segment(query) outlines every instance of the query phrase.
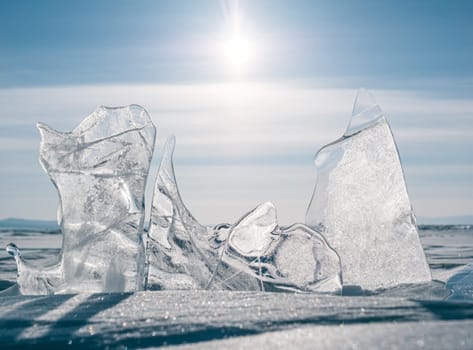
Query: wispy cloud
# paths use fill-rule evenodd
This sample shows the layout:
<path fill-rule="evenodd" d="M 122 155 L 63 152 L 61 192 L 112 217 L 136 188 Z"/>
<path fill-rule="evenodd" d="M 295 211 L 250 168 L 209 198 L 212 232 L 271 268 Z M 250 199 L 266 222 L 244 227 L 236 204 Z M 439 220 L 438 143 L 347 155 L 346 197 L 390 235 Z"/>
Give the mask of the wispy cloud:
<path fill-rule="evenodd" d="M 217 220 L 232 220 L 265 199 L 277 202 L 282 222 L 288 223 L 302 219 L 313 188 L 314 174 L 311 160 L 317 149 L 341 136 L 349 120 L 356 91 L 349 89 L 319 89 L 296 84 L 260 83 L 222 84 L 75 86 L 0 90 L 0 121 L 1 193 L 9 193 L 9 201 L 2 201 L 0 205 L 1 216 L 14 216 L 50 218 L 55 215 L 58 197 L 37 163 L 39 139 L 35 126 L 36 121 L 42 121 L 60 130 L 70 130 L 99 105 L 125 105 L 135 103 L 142 105 L 148 110 L 158 129 L 158 146 L 155 157 L 159 158 L 162 143 L 171 132 L 177 136 L 176 167 L 184 198 L 201 221 L 208 223 Z M 468 191 L 465 178 L 473 178 L 472 160 L 473 103 L 471 99 L 434 96 L 414 91 L 378 90 L 373 92 L 389 119 L 404 161 L 409 189 L 417 213 L 422 216 L 468 214 L 472 204 L 473 194 Z M 154 172 L 158 163 L 156 158 L 153 163 Z"/>

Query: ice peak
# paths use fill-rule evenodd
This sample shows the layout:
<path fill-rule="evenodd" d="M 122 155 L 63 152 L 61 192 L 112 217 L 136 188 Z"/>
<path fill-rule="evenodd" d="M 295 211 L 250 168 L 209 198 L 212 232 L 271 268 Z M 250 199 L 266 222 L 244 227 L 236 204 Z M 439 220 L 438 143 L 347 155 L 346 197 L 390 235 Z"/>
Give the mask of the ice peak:
<path fill-rule="evenodd" d="M 351 119 L 347 128 L 345 132 L 345 136 L 349 136 L 354 134 L 372 125 L 383 116 L 382 110 L 376 102 L 372 94 L 368 91 L 362 88 L 360 88 L 357 93 L 357 94 L 353 108 Z"/>
<path fill-rule="evenodd" d="M 360 88 L 357 92 L 357 96 L 356 96 L 354 104 L 352 113 L 352 117 L 356 116 L 366 110 L 376 105 L 377 105 L 373 95 L 370 92 L 363 88 Z"/>
<path fill-rule="evenodd" d="M 37 129 L 39 130 L 42 142 L 49 143 L 58 143 L 65 137 L 64 133 L 58 131 L 52 128 L 46 124 L 38 121 L 37 125 Z"/>
<path fill-rule="evenodd" d="M 161 162 L 160 169 L 165 170 L 171 170 L 173 176 L 174 178 L 173 163 L 173 155 L 175 147 L 175 141 L 176 143 L 175 136 L 170 134 L 167 138 L 163 151 Z"/>

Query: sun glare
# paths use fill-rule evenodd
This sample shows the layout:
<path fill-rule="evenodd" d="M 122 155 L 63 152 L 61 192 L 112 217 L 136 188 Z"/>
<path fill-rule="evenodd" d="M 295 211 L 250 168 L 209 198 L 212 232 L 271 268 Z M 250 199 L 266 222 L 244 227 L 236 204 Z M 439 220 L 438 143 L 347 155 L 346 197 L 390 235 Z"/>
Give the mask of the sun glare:
<path fill-rule="evenodd" d="M 246 64 L 250 61 L 251 57 L 251 45 L 247 39 L 240 35 L 235 35 L 227 40 L 224 46 L 224 53 L 226 58 L 229 63 L 235 66 L 241 66 Z"/>

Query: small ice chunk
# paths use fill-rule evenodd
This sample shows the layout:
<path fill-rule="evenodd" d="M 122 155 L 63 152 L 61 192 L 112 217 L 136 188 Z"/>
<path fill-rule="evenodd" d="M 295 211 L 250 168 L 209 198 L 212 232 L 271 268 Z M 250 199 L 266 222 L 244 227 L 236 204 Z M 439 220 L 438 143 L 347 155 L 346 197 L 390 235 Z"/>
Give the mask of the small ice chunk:
<path fill-rule="evenodd" d="M 276 210 L 272 203 L 268 202 L 260 205 L 243 217 L 232 229 L 222 257 L 222 261 L 250 275 L 254 276 L 262 282 L 262 290 L 310 292 L 337 294 L 341 293 L 341 270 L 340 259 L 336 253 L 327 243 L 321 234 L 307 226 L 302 224 L 295 224 L 286 228 L 277 227 Z"/>
<path fill-rule="evenodd" d="M 46 295 L 55 293 L 57 286 L 63 283 L 62 268 L 62 264 L 58 261 L 49 265 L 41 267 L 36 266 L 26 261 L 22 258 L 20 249 L 13 243 L 9 243 L 6 248 L 7 253 L 14 257 L 17 265 L 18 274 L 17 275 L 17 283 L 20 293 L 25 294 L 31 294 Z"/>
<path fill-rule="evenodd" d="M 24 262 L 18 254 L 17 258 L 20 290 L 24 294 L 37 294 L 75 292 L 118 292 L 142 290 L 145 282 L 144 249 L 142 238 L 144 215 L 144 191 L 155 140 L 155 128 L 146 111 L 140 106 L 132 105 L 127 107 L 113 108 L 101 107 L 86 118 L 72 132 L 64 133 L 56 131 L 44 124 L 37 123 L 42 137 L 40 148 L 40 162 L 59 192 L 60 202 L 58 218 L 63 234 L 63 245 L 58 264 L 45 268 L 34 267 Z"/>
<path fill-rule="evenodd" d="M 216 289 L 239 290 L 258 290 L 259 286 L 255 279 L 221 263 L 220 251 L 218 248 L 225 244 L 227 237 L 221 233 L 224 226 L 219 226 L 217 231 L 202 225 L 196 220 L 184 204 L 178 189 L 172 160 L 175 144 L 175 136 L 170 136 L 166 143 L 158 172 L 152 204 L 150 222 L 147 243 L 147 258 L 148 270 L 147 289 Z"/>
<path fill-rule="evenodd" d="M 445 287 L 451 290 L 452 294 L 446 299 L 451 300 L 473 300 L 473 263 L 470 263 L 465 266 L 458 272 L 449 278 L 446 283 Z"/>
<path fill-rule="evenodd" d="M 331 246 L 337 251 L 341 259 L 344 285 L 354 285 L 366 290 L 374 290 L 404 284 L 430 282 L 431 276 L 417 232 L 414 214 L 412 210 L 396 145 L 390 128 L 380 108 L 366 91 L 360 90 L 356 99 L 350 123 L 343 137 L 319 150 L 315 157 L 317 179 L 314 193 L 306 214 L 306 223 L 312 227 L 319 228 Z"/>
<path fill-rule="evenodd" d="M 254 257 L 261 256 L 267 249 L 274 238 L 272 233 L 277 226 L 276 209 L 272 203 L 267 202 L 259 206 L 242 218 L 240 222 L 234 227 L 230 236 L 230 245 L 241 254 L 250 257 Z"/>

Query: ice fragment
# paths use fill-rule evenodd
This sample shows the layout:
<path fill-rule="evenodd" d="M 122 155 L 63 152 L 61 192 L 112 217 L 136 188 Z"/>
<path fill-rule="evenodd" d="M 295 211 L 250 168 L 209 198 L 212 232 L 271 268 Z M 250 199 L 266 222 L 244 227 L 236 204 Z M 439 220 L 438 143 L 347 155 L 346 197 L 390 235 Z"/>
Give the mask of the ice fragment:
<path fill-rule="evenodd" d="M 315 292 L 322 293 L 339 294 L 341 290 L 341 270 L 340 259 L 336 253 L 327 243 L 320 233 L 303 224 L 295 224 L 289 227 L 277 227 L 276 209 L 272 203 L 267 202 L 260 205 L 246 215 L 234 226 L 229 235 L 228 244 L 224 249 L 222 261 L 253 276 L 262 282 L 262 289 L 277 291 Z"/>
<path fill-rule="evenodd" d="M 432 279 L 418 235 L 414 215 L 412 210 L 396 145 L 390 128 L 380 108 L 366 91 L 360 90 L 356 99 L 352 117 L 344 136 L 332 143 L 325 146 L 316 154 L 315 161 L 317 176 L 316 186 L 306 216 L 306 224 L 320 229 L 331 246 L 337 251 L 341 259 L 344 284 L 358 286 L 366 290 L 374 290 L 404 284 L 428 282 Z"/>
<path fill-rule="evenodd" d="M 58 218 L 63 234 L 63 245 L 57 264 L 42 268 L 32 266 L 24 261 L 18 252 L 15 257 L 18 265 L 18 283 L 22 294 L 45 294 L 71 292 L 120 292 L 141 290 L 144 286 L 144 248 L 142 237 L 144 214 L 144 191 L 155 140 L 155 128 L 146 111 L 140 106 L 132 105 L 127 107 L 114 108 L 100 107 L 85 119 L 72 132 L 64 133 L 56 131 L 44 124 L 38 123 L 42 139 L 40 147 L 40 162 L 58 191 L 60 202 Z M 10 246 L 10 251 L 15 255 L 15 248 Z"/>
<path fill-rule="evenodd" d="M 172 158 L 175 145 L 175 138 L 171 135 L 166 143 L 158 172 L 151 211 L 151 219 L 147 241 L 148 277 L 147 285 L 149 289 L 217 289 L 240 290 L 259 290 L 258 284 L 255 279 L 221 263 L 220 251 L 217 249 L 225 243 L 227 237 L 220 237 L 214 234 L 213 228 L 203 226 L 194 218 L 183 202 L 177 186 Z"/>
<path fill-rule="evenodd" d="M 473 300 L 473 263 L 469 263 L 461 270 L 457 273 L 449 278 L 446 283 L 445 287 L 452 292 L 448 299 L 451 300 Z"/>

